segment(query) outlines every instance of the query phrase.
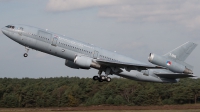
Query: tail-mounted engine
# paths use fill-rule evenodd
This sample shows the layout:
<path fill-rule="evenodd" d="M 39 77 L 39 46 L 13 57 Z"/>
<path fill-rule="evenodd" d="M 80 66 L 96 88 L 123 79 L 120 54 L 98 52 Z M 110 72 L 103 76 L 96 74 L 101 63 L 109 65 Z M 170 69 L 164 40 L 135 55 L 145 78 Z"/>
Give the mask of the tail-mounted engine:
<path fill-rule="evenodd" d="M 193 72 L 185 66 L 174 61 L 172 61 L 165 57 L 150 53 L 149 58 L 148 56 L 148 61 L 154 64 L 165 67 L 171 71 L 177 73 L 194 74 L 193 73 Z"/>

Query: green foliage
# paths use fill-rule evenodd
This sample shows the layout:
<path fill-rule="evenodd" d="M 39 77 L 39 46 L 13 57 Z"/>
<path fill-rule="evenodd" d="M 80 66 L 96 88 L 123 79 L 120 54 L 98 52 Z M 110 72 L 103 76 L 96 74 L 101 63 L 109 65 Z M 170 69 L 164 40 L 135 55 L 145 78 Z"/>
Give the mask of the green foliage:
<path fill-rule="evenodd" d="M 159 83 L 141 82 L 120 78 L 114 78 L 110 83 L 94 81 L 90 78 L 66 77 L 60 77 L 58 78 L 42 78 L 36 79 L 24 78 L 22 79 L 0 78 L 0 107 L 13 107 L 11 108 L 20 107 L 71 107 L 83 105 L 87 106 L 94 105 L 130 105 L 156 105 L 185 104 L 189 104 L 196 103 L 200 102 L 200 79 L 181 79 L 179 83 L 174 84 L 166 83 Z"/>

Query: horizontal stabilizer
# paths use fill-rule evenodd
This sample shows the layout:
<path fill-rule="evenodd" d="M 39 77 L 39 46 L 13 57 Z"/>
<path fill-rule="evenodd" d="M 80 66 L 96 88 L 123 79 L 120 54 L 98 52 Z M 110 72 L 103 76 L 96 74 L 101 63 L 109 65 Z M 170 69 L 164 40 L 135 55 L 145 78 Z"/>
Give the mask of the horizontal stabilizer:
<path fill-rule="evenodd" d="M 182 78 L 192 77 L 196 77 L 197 76 L 187 74 L 173 73 L 156 73 L 158 74 L 154 74 L 162 78 L 167 78 L 171 79 Z"/>

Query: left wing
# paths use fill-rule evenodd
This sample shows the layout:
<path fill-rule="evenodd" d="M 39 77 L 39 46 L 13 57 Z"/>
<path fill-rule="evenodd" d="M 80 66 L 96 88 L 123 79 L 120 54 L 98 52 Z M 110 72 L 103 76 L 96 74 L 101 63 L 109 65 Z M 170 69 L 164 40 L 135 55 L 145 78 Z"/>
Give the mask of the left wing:
<path fill-rule="evenodd" d="M 159 77 L 172 79 L 181 78 L 193 77 L 197 77 L 196 76 L 188 74 L 176 73 L 155 73 L 155 75 L 159 76 Z"/>
<path fill-rule="evenodd" d="M 165 68 L 158 66 L 154 66 L 142 64 L 131 63 L 121 62 L 115 61 L 111 61 L 100 59 L 98 59 L 95 61 L 102 65 L 107 66 L 115 67 L 124 68 L 129 71 L 132 70 L 140 70 L 155 69 L 165 69 Z"/>

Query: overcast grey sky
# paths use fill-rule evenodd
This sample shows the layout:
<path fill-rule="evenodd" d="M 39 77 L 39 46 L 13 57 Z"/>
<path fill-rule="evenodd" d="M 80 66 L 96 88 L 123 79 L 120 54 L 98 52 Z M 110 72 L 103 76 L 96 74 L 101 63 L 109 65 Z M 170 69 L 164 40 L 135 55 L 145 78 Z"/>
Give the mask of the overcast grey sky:
<path fill-rule="evenodd" d="M 150 52 L 162 55 L 184 43 L 190 41 L 200 44 L 200 0 L 121 0 L 0 0 L 0 27 L 3 27 L 9 24 L 25 24 L 47 29 L 54 32 L 61 34 L 86 42 L 93 44 L 112 51 L 117 51 L 117 52 L 131 57 L 146 63 L 151 64 L 146 60 Z M 98 71 L 94 70 L 76 70 L 69 68 L 64 65 L 65 60 L 30 49 L 28 58 L 24 58 L 23 54 L 25 51 L 24 47 L 18 44 L 5 36 L 0 32 L 1 43 L 0 52 L 0 77 L 7 77 L 16 78 L 29 77 L 33 78 L 46 77 L 75 76 L 84 77 L 91 77 L 97 74 Z M 197 47 L 186 61 L 190 64 L 195 66 L 194 70 L 194 74 L 200 76 L 199 62 L 200 52 L 200 48 L 198 45 Z"/>

